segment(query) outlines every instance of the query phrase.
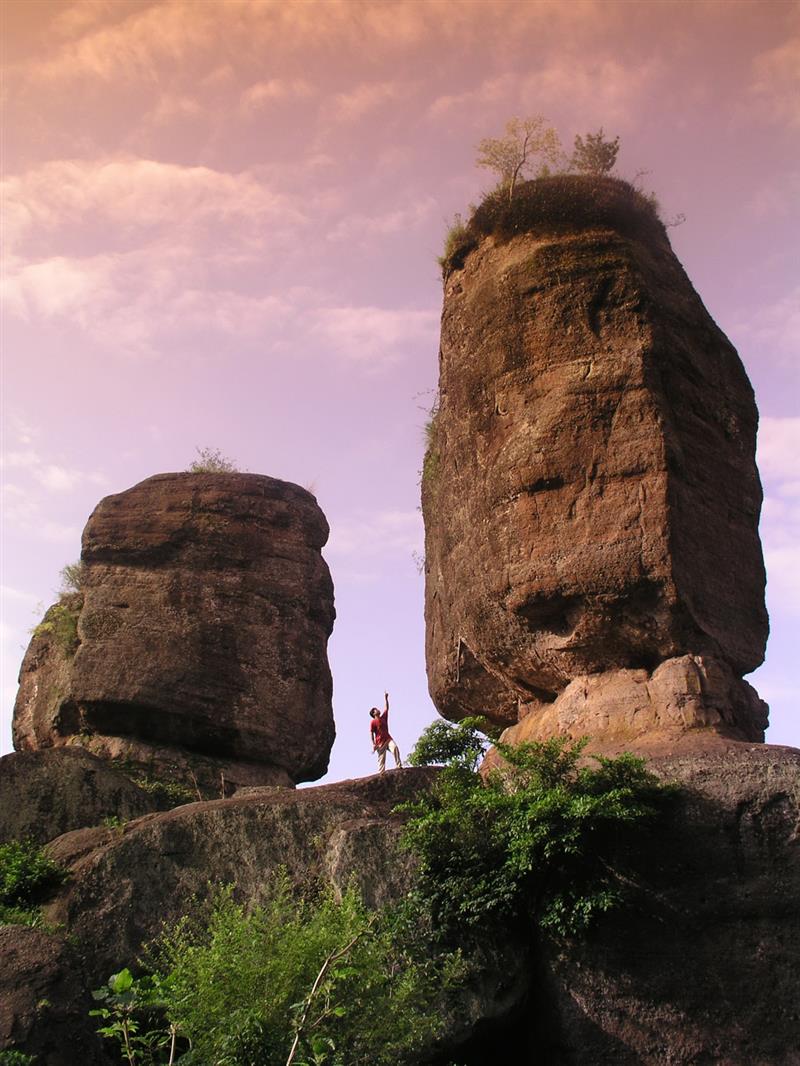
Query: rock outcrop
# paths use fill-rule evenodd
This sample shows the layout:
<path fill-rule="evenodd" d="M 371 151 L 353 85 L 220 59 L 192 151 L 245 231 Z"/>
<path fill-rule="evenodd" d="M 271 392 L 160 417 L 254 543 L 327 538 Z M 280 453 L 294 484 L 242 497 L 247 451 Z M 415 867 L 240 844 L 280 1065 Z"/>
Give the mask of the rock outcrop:
<path fill-rule="evenodd" d="M 141 818 L 121 827 L 78 830 L 53 841 L 48 854 L 67 868 L 69 876 L 45 911 L 46 920 L 69 932 L 69 943 L 60 935 L 44 938 L 41 966 L 20 948 L 32 943 L 25 929 L 0 942 L 0 969 L 23 986 L 0 1018 L 0 1049 L 13 1044 L 27 1052 L 39 1047 L 56 1006 L 59 1017 L 73 1015 L 73 1039 L 46 1059 L 48 1066 L 68 1066 L 93 1061 L 101 1042 L 91 1033 L 78 1031 L 88 1009 L 88 990 L 99 987 L 111 973 L 136 961 L 143 944 L 197 905 L 213 884 L 235 884 L 238 899 L 257 902 L 274 872 L 282 866 L 299 886 L 326 882 L 343 890 L 356 883 L 369 907 L 378 908 L 402 898 L 411 884 L 412 857 L 397 845 L 403 819 L 394 808 L 430 786 L 437 771 L 430 769 L 406 769 L 359 780 L 299 790 L 272 787 L 244 789 L 230 799 L 198 803 Z M 472 1039 L 476 1030 L 502 1020 L 523 1001 L 528 985 L 528 959 L 514 944 L 495 942 L 482 953 L 482 978 L 465 989 L 457 1010 L 445 1019 L 448 1047 L 459 1048 Z M 65 986 L 57 1001 L 46 992 L 60 980 Z M 59 961 L 71 959 L 69 983 Z M 46 998 L 36 1005 L 39 989 Z"/>
<path fill-rule="evenodd" d="M 238 473 L 160 474 L 99 503 L 83 532 L 81 588 L 52 607 L 35 633 L 22 665 L 14 722 L 15 747 L 26 750 L 72 744 L 153 774 L 216 789 L 264 783 L 288 785 L 324 775 L 334 735 L 326 645 L 334 620 L 332 581 L 320 551 L 328 537 L 328 524 L 312 495 L 297 486 L 264 476 Z"/>
<path fill-rule="evenodd" d="M 681 786 L 674 808 L 657 833 L 646 834 L 622 863 L 633 875 L 625 909 L 603 917 L 585 940 L 541 940 L 533 960 L 514 930 L 505 944 L 496 935 L 486 947 L 481 979 L 471 982 L 448 1025 L 441 1061 L 481 1066 L 499 1056 L 550 1066 L 687 1066 L 723 1062 L 728 1066 L 795 1066 L 800 948 L 800 751 L 726 741 L 719 750 L 654 758 L 652 769 Z M 100 1044 L 86 1028 L 87 992 L 132 959 L 161 926 L 191 909 L 193 895 L 206 893 L 208 882 L 235 882 L 240 899 L 257 900 L 271 872 L 282 864 L 299 883 L 318 878 L 343 888 L 354 879 L 370 906 L 380 908 L 408 891 L 410 857 L 396 845 L 402 822 L 395 806 L 430 785 L 436 771 L 408 769 L 366 779 L 294 791 L 280 788 L 247 788 L 231 799 L 201 803 L 146 816 L 121 827 L 74 831 L 51 843 L 48 854 L 65 864 L 70 874 L 44 912 L 49 923 L 63 923 L 64 934 L 48 935 L 26 929 L 1 931 L 0 952 L 10 997 L 0 1015 L 0 1044 L 32 1052 L 46 1045 L 48 1066 L 92 1062 Z"/>
<path fill-rule="evenodd" d="M 754 460 L 757 414 L 751 387 L 736 352 L 708 314 L 670 248 L 666 233 L 644 200 L 619 181 L 558 178 L 565 197 L 558 223 L 535 224 L 536 181 L 519 191 L 526 226 L 479 234 L 446 276 L 441 336 L 439 395 L 423 477 L 426 554 L 427 661 L 431 696 L 445 718 L 481 713 L 505 727 L 524 719 L 526 736 L 594 732 L 608 713 L 608 730 L 627 734 L 700 728 L 747 740 L 763 739 L 767 709 L 739 679 L 762 662 L 768 626 L 764 603 L 765 576 L 757 527 L 762 492 Z M 615 723 L 611 704 L 586 720 L 573 686 L 585 691 L 604 686 L 623 690 L 635 722 Z M 618 215 L 591 206 L 620 199 Z"/>
<path fill-rule="evenodd" d="M 159 809 L 157 800 L 123 774 L 80 747 L 59 747 L 34 751 L 14 752 L 0 758 L 0 842 L 28 839 L 44 843 L 75 829 L 100 825 L 106 818 L 127 821 Z"/>

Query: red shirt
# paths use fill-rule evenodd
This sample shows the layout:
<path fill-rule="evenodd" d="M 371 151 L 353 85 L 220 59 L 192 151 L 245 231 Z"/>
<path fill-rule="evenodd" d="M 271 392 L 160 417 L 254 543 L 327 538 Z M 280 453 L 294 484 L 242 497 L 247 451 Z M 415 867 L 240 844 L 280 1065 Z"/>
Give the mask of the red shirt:
<path fill-rule="evenodd" d="M 370 729 L 374 746 L 381 747 L 386 745 L 391 738 L 388 727 L 388 708 L 378 716 L 373 716 L 371 720 Z"/>

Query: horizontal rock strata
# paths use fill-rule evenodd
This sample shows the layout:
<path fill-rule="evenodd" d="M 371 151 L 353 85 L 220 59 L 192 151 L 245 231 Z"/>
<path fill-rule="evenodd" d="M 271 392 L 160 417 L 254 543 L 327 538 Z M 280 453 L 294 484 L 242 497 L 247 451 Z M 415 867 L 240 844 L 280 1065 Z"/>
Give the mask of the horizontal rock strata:
<path fill-rule="evenodd" d="M 690 655 L 721 664 L 739 678 L 762 662 L 767 631 L 763 564 L 757 528 L 762 494 L 754 460 L 757 414 L 751 387 L 734 348 L 712 321 L 669 246 L 664 229 L 654 222 L 642 236 L 592 222 L 587 211 L 572 229 L 566 204 L 560 229 L 484 235 L 446 279 L 441 331 L 439 399 L 423 476 L 426 558 L 427 663 L 431 695 L 441 714 L 454 719 L 481 712 L 500 725 L 515 724 L 519 709 L 552 703 L 575 679 L 619 670 L 654 672 L 662 662 Z M 755 738 L 750 712 L 739 725 L 740 738 Z M 575 196 L 581 196 L 582 178 L 573 178 Z"/>
<path fill-rule="evenodd" d="M 81 588 L 52 608 L 36 632 L 23 663 L 14 718 L 15 747 L 27 750 L 75 743 L 103 757 L 125 761 L 148 772 L 214 788 L 260 783 L 291 784 L 324 774 L 334 736 L 326 645 L 334 620 L 332 581 L 320 551 L 328 536 L 328 524 L 312 495 L 297 486 L 257 474 L 160 474 L 100 503 L 90 518 L 83 535 Z"/>

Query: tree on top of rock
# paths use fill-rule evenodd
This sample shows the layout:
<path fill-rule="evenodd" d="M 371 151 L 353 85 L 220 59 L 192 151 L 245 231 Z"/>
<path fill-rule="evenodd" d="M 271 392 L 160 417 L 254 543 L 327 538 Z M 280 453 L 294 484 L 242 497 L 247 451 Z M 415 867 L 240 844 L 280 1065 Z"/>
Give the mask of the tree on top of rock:
<path fill-rule="evenodd" d="M 560 141 L 556 130 L 547 124 L 543 116 L 537 115 L 525 119 L 513 118 L 507 122 L 505 136 L 500 138 L 483 138 L 478 145 L 477 166 L 495 170 L 500 175 L 500 187 L 508 190 L 508 198 L 512 199 L 515 187 L 520 175 L 531 169 L 535 161 L 539 160 L 541 165 L 558 162 L 560 154 Z"/>
<path fill-rule="evenodd" d="M 585 139 L 579 135 L 575 137 L 573 154 L 571 158 L 571 166 L 580 172 L 597 175 L 607 174 L 614 168 L 619 148 L 619 136 L 611 140 L 605 140 L 602 126 L 596 133 L 587 133 Z"/>

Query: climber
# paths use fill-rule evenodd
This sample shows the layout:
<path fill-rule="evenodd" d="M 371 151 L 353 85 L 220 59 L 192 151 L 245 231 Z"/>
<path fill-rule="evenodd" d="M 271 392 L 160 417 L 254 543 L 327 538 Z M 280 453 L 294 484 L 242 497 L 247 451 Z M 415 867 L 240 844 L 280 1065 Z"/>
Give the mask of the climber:
<path fill-rule="evenodd" d="M 386 754 L 387 750 L 391 751 L 395 759 L 396 766 L 401 769 L 402 763 L 399 748 L 391 736 L 388 727 L 389 699 L 388 692 L 385 692 L 385 708 L 382 713 L 377 707 L 371 708 L 369 713 L 371 718 L 370 729 L 373 749 L 378 755 L 378 770 L 381 774 L 385 772 Z"/>

